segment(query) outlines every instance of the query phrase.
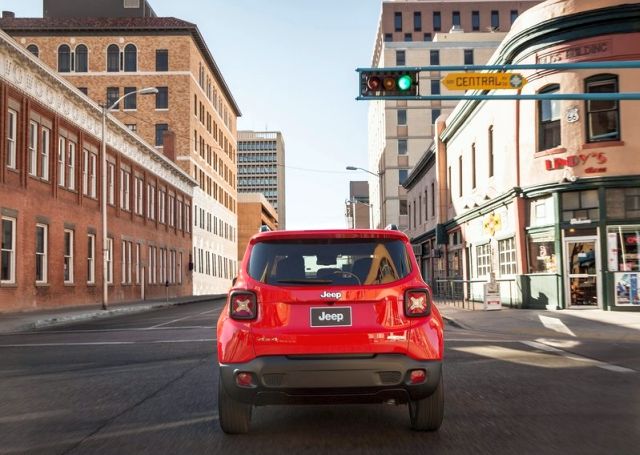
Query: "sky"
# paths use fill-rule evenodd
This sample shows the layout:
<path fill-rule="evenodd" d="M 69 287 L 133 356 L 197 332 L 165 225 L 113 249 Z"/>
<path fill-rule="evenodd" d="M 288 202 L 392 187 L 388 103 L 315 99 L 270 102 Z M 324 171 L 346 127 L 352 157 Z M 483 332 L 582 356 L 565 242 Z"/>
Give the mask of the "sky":
<path fill-rule="evenodd" d="M 238 121 L 238 129 L 281 131 L 285 140 L 287 229 L 346 228 L 345 200 L 349 198 L 349 180 L 367 180 L 368 175 L 360 171 L 345 171 L 347 165 L 368 168 L 367 143 L 367 102 L 354 100 L 358 93 L 357 67 L 369 67 L 381 8 L 381 0 L 181 0 L 148 0 L 158 16 L 173 16 L 197 24 L 242 113 Z M 1 9 L 15 12 L 17 17 L 42 17 L 42 0 L 1 0 Z"/>

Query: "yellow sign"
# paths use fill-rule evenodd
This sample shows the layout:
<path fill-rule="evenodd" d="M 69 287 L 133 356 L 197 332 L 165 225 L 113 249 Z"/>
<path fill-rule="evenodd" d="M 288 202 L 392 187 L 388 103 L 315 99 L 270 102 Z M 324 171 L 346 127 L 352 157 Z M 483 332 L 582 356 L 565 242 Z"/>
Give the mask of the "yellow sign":
<path fill-rule="evenodd" d="M 450 90 L 485 90 L 508 89 L 521 89 L 527 82 L 526 78 L 518 73 L 449 73 L 440 81 Z"/>
<path fill-rule="evenodd" d="M 500 231 L 502 228 L 502 221 L 500 215 L 494 212 L 485 217 L 483 224 L 483 228 L 484 232 L 492 237 L 494 236 L 496 232 Z"/>

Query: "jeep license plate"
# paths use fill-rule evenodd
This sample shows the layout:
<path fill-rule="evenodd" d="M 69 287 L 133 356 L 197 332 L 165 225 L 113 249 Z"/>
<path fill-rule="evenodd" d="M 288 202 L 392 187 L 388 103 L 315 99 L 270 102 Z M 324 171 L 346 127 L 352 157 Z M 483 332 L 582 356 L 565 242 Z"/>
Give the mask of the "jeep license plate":
<path fill-rule="evenodd" d="M 337 307 L 333 308 L 323 307 L 312 307 L 310 310 L 310 327 L 333 327 L 352 326 L 351 307 Z"/>

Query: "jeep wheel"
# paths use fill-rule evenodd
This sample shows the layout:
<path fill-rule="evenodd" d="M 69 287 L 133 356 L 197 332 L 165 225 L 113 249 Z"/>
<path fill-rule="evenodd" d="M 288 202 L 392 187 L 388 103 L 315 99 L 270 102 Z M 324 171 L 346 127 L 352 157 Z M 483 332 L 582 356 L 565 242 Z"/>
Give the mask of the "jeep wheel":
<path fill-rule="evenodd" d="M 411 424 L 411 429 L 419 431 L 433 431 L 438 430 L 442 423 L 444 414 L 444 393 L 443 378 L 441 373 L 437 388 L 432 395 L 423 399 L 410 401 L 408 405 Z"/>
<path fill-rule="evenodd" d="M 226 391 L 220 381 L 218 384 L 218 407 L 219 423 L 222 430 L 228 434 L 240 434 L 248 432 L 252 413 L 252 405 L 239 402 L 233 399 Z"/>

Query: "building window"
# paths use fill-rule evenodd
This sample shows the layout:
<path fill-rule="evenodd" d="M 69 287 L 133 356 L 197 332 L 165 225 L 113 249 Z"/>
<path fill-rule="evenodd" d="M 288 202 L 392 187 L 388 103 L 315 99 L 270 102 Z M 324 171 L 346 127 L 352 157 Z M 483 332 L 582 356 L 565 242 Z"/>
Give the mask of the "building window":
<path fill-rule="evenodd" d="M 114 44 L 110 44 L 107 49 L 107 72 L 120 72 L 120 50 L 118 46 Z"/>
<path fill-rule="evenodd" d="M 124 240 L 123 239 L 121 247 L 121 273 L 122 277 L 121 282 L 123 284 L 131 284 L 132 280 L 132 242 Z"/>
<path fill-rule="evenodd" d="M 464 65 L 473 65 L 474 63 L 474 53 L 473 49 L 465 49 L 464 52 Z"/>
<path fill-rule="evenodd" d="M 447 181 L 448 201 L 449 205 L 453 204 L 452 203 L 452 173 L 451 166 L 448 166 Z"/>
<path fill-rule="evenodd" d="M 620 123 L 619 116 L 619 106 L 618 101 L 614 100 L 586 100 L 588 142 L 594 142 L 616 140 L 620 140 L 620 134 L 619 127 Z M 618 93 L 618 80 L 617 76 L 609 74 L 603 74 L 590 77 L 585 82 L 585 92 L 590 93 Z"/>
<path fill-rule="evenodd" d="M 16 255 L 16 219 L 2 216 L 2 226 L 1 248 L 0 271 L 0 283 L 12 284 L 15 283 Z"/>
<path fill-rule="evenodd" d="M 433 30 L 436 31 L 441 31 L 442 26 L 441 19 L 441 14 L 439 11 L 435 11 L 434 13 L 433 11 Z"/>
<path fill-rule="evenodd" d="M 500 25 L 499 16 L 499 11 L 495 10 L 491 10 L 491 28 L 494 32 L 495 31 L 499 30 Z"/>
<path fill-rule="evenodd" d="M 168 124 L 164 123 L 160 123 L 162 124 L 156 124 L 155 127 L 155 146 L 159 147 L 163 146 L 163 136 L 165 131 L 168 131 Z"/>
<path fill-rule="evenodd" d="M 551 149 L 561 144 L 561 126 L 560 122 L 561 112 L 561 104 L 559 100 L 538 100 L 539 124 L 539 142 L 538 149 L 539 151 Z M 556 84 L 544 88 L 538 93 L 543 94 L 549 94 L 558 92 L 560 87 Z"/>
<path fill-rule="evenodd" d="M 47 242 L 47 235 L 48 225 L 38 224 L 36 226 L 36 246 L 35 250 L 36 256 L 35 260 L 36 264 L 36 274 L 35 279 L 36 283 L 47 283 L 47 251 L 48 247 Z"/>
<path fill-rule="evenodd" d="M 441 84 L 440 80 L 433 80 L 433 78 L 430 82 L 431 88 L 431 94 L 436 95 L 440 94 L 440 84 Z"/>
<path fill-rule="evenodd" d="M 72 191 L 76 189 L 76 177 L 75 173 L 76 163 L 76 143 L 68 141 L 67 158 L 67 188 Z"/>
<path fill-rule="evenodd" d="M 471 19 L 472 27 L 472 31 L 479 31 L 480 29 L 480 16 L 479 11 L 472 11 Z"/>
<path fill-rule="evenodd" d="M 384 36 L 384 41 L 387 42 L 392 42 L 393 40 L 393 35 L 390 33 L 385 33 Z"/>
<path fill-rule="evenodd" d="M 432 181 L 431 186 L 431 216 L 435 216 L 435 185 Z"/>
<path fill-rule="evenodd" d="M 495 161 L 494 154 L 493 128 L 493 126 L 490 126 L 488 130 L 488 151 L 489 167 L 488 165 L 489 173 L 489 177 L 493 177 L 494 173 L 494 165 Z"/>
<path fill-rule="evenodd" d="M 553 232 L 542 232 L 544 233 L 530 234 L 528 238 L 529 266 L 529 273 L 556 273 L 557 269 L 555 247 L 555 242 Z"/>
<path fill-rule="evenodd" d="M 136 47 L 132 44 L 125 45 L 124 54 L 124 72 L 133 72 L 137 71 L 137 51 Z"/>
<path fill-rule="evenodd" d="M 471 181 L 472 185 L 472 189 L 476 189 L 476 146 L 475 144 L 476 143 L 472 144 L 471 155 L 471 171 L 472 177 Z"/>
<path fill-rule="evenodd" d="M 129 211 L 130 209 L 130 187 L 131 173 L 126 170 L 121 169 L 120 182 L 120 206 L 122 210 Z"/>
<path fill-rule="evenodd" d="M 441 114 L 441 110 L 439 109 L 432 109 L 431 112 L 431 123 L 434 124 L 435 124 L 437 119 Z"/>
<path fill-rule="evenodd" d="M 123 99 L 124 109 L 127 110 L 137 110 L 137 94 L 136 87 L 124 87 L 124 95 L 128 95 Z"/>
<path fill-rule="evenodd" d="M 511 24 L 513 24 L 517 18 L 519 14 L 518 15 L 518 10 L 511 10 L 510 13 L 510 18 Z"/>
<path fill-rule="evenodd" d="M 88 95 L 88 88 L 86 87 L 77 87 L 77 89 L 85 95 Z"/>
<path fill-rule="evenodd" d="M 427 42 L 431 42 L 432 41 L 432 37 L 431 33 L 424 33 L 423 36 L 423 41 Z"/>
<path fill-rule="evenodd" d="M 119 102 L 115 105 L 116 101 L 120 98 L 119 92 L 119 88 L 117 87 L 107 87 L 106 96 L 107 106 L 111 109 L 119 109 Z"/>
<path fill-rule="evenodd" d="M 137 285 L 141 284 L 141 259 L 140 255 L 141 251 L 141 247 L 140 243 L 136 243 L 135 246 L 135 282 Z"/>
<path fill-rule="evenodd" d="M 69 46 L 65 44 L 58 47 L 58 72 L 64 73 L 71 71 L 71 50 Z"/>
<path fill-rule="evenodd" d="M 409 170 L 407 169 L 399 169 L 399 185 L 402 185 L 406 179 L 407 179 Z"/>
<path fill-rule="evenodd" d="M 404 66 L 406 63 L 405 55 L 405 51 L 403 50 L 397 50 L 396 53 L 396 66 Z"/>
<path fill-rule="evenodd" d="M 484 244 L 476 246 L 476 276 L 477 278 L 489 276 L 491 269 L 491 247 L 489 243 Z"/>
<path fill-rule="evenodd" d="M 407 153 L 407 139 L 399 139 L 398 142 L 398 154 L 401 155 L 406 155 Z"/>
<path fill-rule="evenodd" d="M 399 200 L 399 214 L 402 215 L 408 215 L 408 204 L 407 200 L 403 199 Z"/>
<path fill-rule="evenodd" d="M 414 31 L 418 32 L 422 31 L 422 19 L 421 12 L 414 12 L 413 18 L 414 24 Z"/>
<path fill-rule="evenodd" d="M 47 180 L 49 179 L 49 168 L 50 146 L 50 130 L 43 127 L 41 130 L 40 157 L 40 173 L 39 175 L 42 179 Z"/>
<path fill-rule="evenodd" d="M 9 168 L 16 169 L 17 167 L 17 112 L 10 109 L 8 109 L 7 114 L 7 147 L 6 164 Z"/>
<path fill-rule="evenodd" d="M 63 137 L 59 137 L 58 152 L 58 185 L 64 187 L 65 185 L 65 177 L 66 167 L 65 163 L 66 157 L 66 139 Z"/>
<path fill-rule="evenodd" d="M 515 239 L 516 238 L 513 237 L 498 241 L 499 261 L 499 266 L 500 276 L 515 275 L 517 270 Z"/>
<path fill-rule="evenodd" d="M 38 125 L 35 121 L 30 121 L 29 128 L 29 147 L 28 145 L 29 153 L 29 161 L 28 165 L 29 169 L 29 174 L 35 176 L 37 175 L 38 149 Z"/>
<path fill-rule="evenodd" d="M 144 183 L 142 178 L 136 177 L 134 187 L 134 210 L 135 214 L 139 215 L 143 215 L 143 211 Z"/>
<path fill-rule="evenodd" d="M 155 253 L 155 247 L 149 246 L 148 251 L 148 280 L 149 284 L 155 284 L 155 266 L 156 262 Z"/>
<path fill-rule="evenodd" d="M 459 156 L 458 164 L 459 176 L 458 182 L 459 184 L 459 189 L 458 193 L 459 197 L 462 197 L 463 193 L 463 160 L 462 156 Z"/>
<path fill-rule="evenodd" d="M 74 230 L 64 229 L 64 261 L 63 265 L 64 283 L 67 284 L 73 283 L 74 279 Z"/>
<path fill-rule="evenodd" d="M 452 25 L 455 26 L 460 26 L 461 24 L 460 16 L 460 12 L 458 11 L 453 11 L 452 14 Z"/>
<path fill-rule="evenodd" d="M 161 224 L 164 224 L 166 220 L 166 194 L 164 191 L 160 190 L 158 193 L 158 219 Z"/>
<path fill-rule="evenodd" d="M 74 51 L 75 65 L 75 72 L 88 72 L 88 51 L 87 46 L 81 44 L 76 46 Z"/>
<path fill-rule="evenodd" d="M 115 187 L 114 189 L 115 181 L 115 165 L 112 163 L 107 163 L 107 187 L 108 197 L 107 202 L 111 205 L 115 205 Z"/>
<path fill-rule="evenodd" d="M 606 189 L 606 197 L 607 217 L 614 219 L 629 219 L 640 218 L 640 188 L 614 188 L 610 189 Z"/>
<path fill-rule="evenodd" d="M 400 125 L 406 125 L 407 123 L 407 113 L 406 109 L 401 109 L 397 110 L 397 124 Z"/>
<path fill-rule="evenodd" d="M 404 41 L 407 42 L 411 42 L 413 41 L 413 37 L 412 33 L 405 33 L 404 36 Z"/>
<path fill-rule="evenodd" d="M 90 158 L 89 179 L 89 196 L 95 199 L 97 196 L 97 154 L 93 153 L 90 153 L 89 158 Z"/>
<path fill-rule="evenodd" d="M 394 28 L 396 32 L 401 32 L 402 30 L 402 13 L 400 12 L 395 12 L 394 17 Z"/>
<path fill-rule="evenodd" d="M 599 206 L 598 190 L 587 190 L 576 192 L 564 192 L 561 199 L 562 207 L 562 221 L 568 222 L 572 220 L 587 220 L 594 221 L 599 220 L 600 211 Z"/>
<path fill-rule="evenodd" d="M 168 109 L 168 87 L 157 87 L 158 92 L 156 95 L 156 109 Z"/>
<path fill-rule="evenodd" d="M 154 186 L 149 184 L 147 190 L 147 204 L 148 202 L 147 211 L 147 217 L 151 220 L 155 220 L 155 188 Z"/>
<path fill-rule="evenodd" d="M 169 194 L 168 199 L 168 224 L 171 228 L 175 226 L 175 197 Z"/>
<path fill-rule="evenodd" d="M 95 284 L 95 252 L 96 236 L 93 234 L 88 234 L 87 255 L 87 284 Z"/>
<path fill-rule="evenodd" d="M 169 57 L 167 49 L 157 49 L 156 52 L 156 71 L 161 72 L 168 71 L 169 67 Z"/>
<path fill-rule="evenodd" d="M 28 45 L 26 49 L 35 56 L 38 57 L 39 55 L 39 49 L 37 45 L 31 44 L 32 45 Z"/>
<path fill-rule="evenodd" d="M 438 50 L 430 50 L 430 65 L 440 65 L 439 52 Z"/>
<path fill-rule="evenodd" d="M 106 259 L 107 265 L 106 269 L 107 279 L 107 284 L 113 284 L 113 238 L 107 238 Z"/>

